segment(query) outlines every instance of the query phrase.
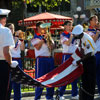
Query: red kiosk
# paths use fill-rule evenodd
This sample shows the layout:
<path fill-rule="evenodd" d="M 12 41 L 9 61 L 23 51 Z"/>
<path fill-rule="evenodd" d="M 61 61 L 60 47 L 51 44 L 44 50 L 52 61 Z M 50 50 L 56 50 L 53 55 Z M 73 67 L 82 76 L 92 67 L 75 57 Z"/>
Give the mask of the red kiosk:
<path fill-rule="evenodd" d="M 61 25 L 67 20 L 74 20 L 70 17 L 68 17 L 64 16 L 51 13 L 45 12 L 43 13 L 41 13 L 37 15 L 24 19 L 24 26 L 29 27 L 33 27 L 35 30 L 36 26 L 35 28 L 37 21 L 42 21 L 50 23 L 52 23 L 52 25 L 50 29 L 52 30 L 61 29 L 62 29 L 62 26 Z M 23 25 L 23 21 L 21 19 L 19 22 L 18 20 L 18 25 L 21 26 Z"/>

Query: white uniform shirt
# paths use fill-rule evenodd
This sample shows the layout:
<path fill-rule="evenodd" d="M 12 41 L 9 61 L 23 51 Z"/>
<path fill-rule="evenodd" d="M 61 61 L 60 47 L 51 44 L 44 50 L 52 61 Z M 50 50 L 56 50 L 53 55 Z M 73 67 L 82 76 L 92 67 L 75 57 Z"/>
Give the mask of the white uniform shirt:
<path fill-rule="evenodd" d="M 5 58 L 3 52 L 3 47 L 10 46 L 14 46 L 14 42 L 12 34 L 10 30 L 11 29 L 9 29 L 6 27 L 2 26 L 2 24 L 0 24 L 0 60 L 5 60 Z"/>
<path fill-rule="evenodd" d="M 20 48 L 21 42 L 20 40 L 17 40 L 18 42 L 15 49 L 15 47 L 10 48 L 11 54 L 13 58 L 20 58 L 21 56 L 21 52 Z"/>
<path fill-rule="evenodd" d="M 70 38 L 63 36 L 62 33 L 60 37 L 61 39 L 61 43 L 63 48 L 62 52 L 65 53 L 74 53 L 77 47 L 77 46 L 71 43 L 69 46 L 65 44 L 64 45 L 64 41 L 68 41 L 69 39 Z"/>
<path fill-rule="evenodd" d="M 34 48 L 35 50 L 35 55 L 36 57 L 41 56 L 50 56 L 50 53 L 48 47 L 46 43 L 42 44 L 42 47 L 39 49 L 41 50 L 36 50 L 38 49 Z M 41 41 L 39 38 L 35 38 L 31 40 L 31 42 L 33 46 L 37 44 Z"/>
<path fill-rule="evenodd" d="M 91 52 L 93 53 L 93 56 L 96 52 L 96 45 L 91 36 L 84 32 L 84 34 L 81 40 L 82 44 L 81 42 L 81 45 L 84 50 L 84 53 L 85 55 Z M 79 45 L 80 41 L 78 38 L 76 41 L 78 43 L 75 43 Z"/>
<path fill-rule="evenodd" d="M 96 51 L 99 52 L 100 52 L 100 36 L 99 36 L 96 42 Z M 94 36 L 96 34 L 92 32 L 87 32 L 90 36 Z"/>

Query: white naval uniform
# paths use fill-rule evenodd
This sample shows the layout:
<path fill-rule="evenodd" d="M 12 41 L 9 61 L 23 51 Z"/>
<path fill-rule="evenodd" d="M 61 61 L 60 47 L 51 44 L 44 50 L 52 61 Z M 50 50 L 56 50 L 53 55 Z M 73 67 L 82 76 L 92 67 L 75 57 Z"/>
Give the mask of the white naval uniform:
<path fill-rule="evenodd" d="M 1 25 L 3 24 L 0 24 L 0 60 L 5 60 L 5 58 L 3 52 L 3 47 L 8 46 L 12 46 L 13 48 L 15 44 L 14 43 L 13 37 L 11 32 L 10 29 L 9 29 L 5 27 Z"/>
<path fill-rule="evenodd" d="M 84 50 L 84 54 L 83 57 L 88 54 L 91 53 L 93 54 L 89 57 L 88 57 L 81 62 L 83 62 L 83 66 L 84 72 L 82 75 L 82 85 L 80 95 L 81 95 L 80 98 L 82 100 L 94 100 L 95 86 L 96 72 L 96 60 L 94 54 L 95 56 L 96 50 L 96 45 L 91 36 L 90 37 L 87 33 L 83 32 L 83 37 L 81 39 L 81 42 L 80 41 L 79 39 L 78 42 L 79 43 L 81 43 L 81 47 L 80 49 L 81 51 L 81 48 Z"/>
<path fill-rule="evenodd" d="M 8 87 L 9 83 L 8 85 L 9 81 L 9 69 L 10 67 L 8 63 L 7 63 L 3 53 L 3 48 L 7 46 L 14 46 L 14 42 L 12 34 L 10 30 L 11 29 L 9 29 L 5 27 L 1 25 L 3 24 L 0 24 L 0 100 L 6 100 L 7 98 L 6 99 L 7 95 Z"/>
<path fill-rule="evenodd" d="M 82 44 L 81 42 L 81 45 L 84 50 L 84 53 L 85 55 L 91 52 L 92 52 L 93 55 L 95 55 L 96 51 L 96 45 L 91 36 L 90 36 L 86 33 L 84 31 L 84 34 L 81 40 Z M 78 44 L 79 46 L 80 40 L 78 39 L 74 42 L 77 42 L 74 44 Z"/>

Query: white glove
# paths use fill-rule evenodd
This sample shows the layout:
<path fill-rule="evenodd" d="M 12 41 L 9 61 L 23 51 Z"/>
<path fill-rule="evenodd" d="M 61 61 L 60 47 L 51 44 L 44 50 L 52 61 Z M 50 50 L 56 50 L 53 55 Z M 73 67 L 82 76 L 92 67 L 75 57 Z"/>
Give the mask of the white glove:
<path fill-rule="evenodd" d="M 17 61 L 12 61 L 10 66 L 13 68 L 17 68 L 15 67 L 19 64 L 18 63 Z"/>
<path fill-rule="evenodd" d="M 77 66 L 77 63 L 75 59 L 72 63 L 73 66 Z"/>

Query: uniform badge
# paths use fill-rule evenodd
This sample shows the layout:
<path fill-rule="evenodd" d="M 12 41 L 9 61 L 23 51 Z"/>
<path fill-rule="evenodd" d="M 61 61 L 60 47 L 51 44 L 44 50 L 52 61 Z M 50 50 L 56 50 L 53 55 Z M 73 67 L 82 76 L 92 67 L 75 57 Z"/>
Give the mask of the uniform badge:
<path fill-rule="evenodd" d="M 90 47 L 89 43 L 86 47 L 88 50 Z"/>

